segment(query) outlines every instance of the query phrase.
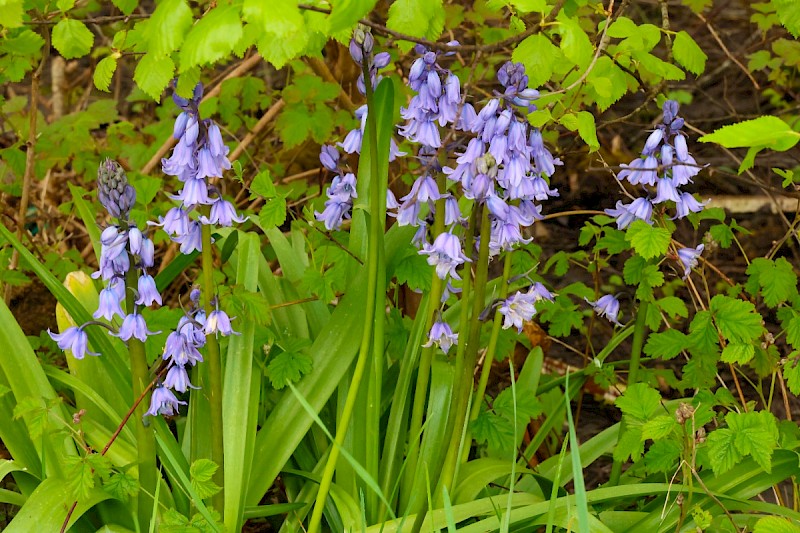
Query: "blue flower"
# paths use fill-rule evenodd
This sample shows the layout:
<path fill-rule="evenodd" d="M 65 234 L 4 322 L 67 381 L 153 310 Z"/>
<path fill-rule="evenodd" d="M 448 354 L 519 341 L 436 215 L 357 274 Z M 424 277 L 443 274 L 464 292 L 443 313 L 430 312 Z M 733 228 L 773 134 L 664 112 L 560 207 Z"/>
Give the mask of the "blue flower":
<path fill-rule="evenodd" d="M 617 325 L 622 325 L 618 320 L 618 316 L 620 304 L 617 298 L 612 295 L 604 295 L 596 301 L 589 301 L 588 299 L 584 298 L 592 307 L 599 316 L 607 318 L 611 322 Z"/>
<path fill-rule="evenodd" d="M 447 354 L 451 346 L 458 344 L 458 333 L 454 334 L 447 323 L 439 320 L 434 323 L 429 333 L 428 340 L 423 346 L 424 347 L 438 346 L 445 354 Z"/>
<path fill-rule="evenodd" d="M 153 332 L 148 330 L 145 320 L 138 312 L 134 311 L 133 313 L 127 315 L 124 319 L 116 336 L 125 341 L 129 340 L 133 337 L 143 342 L 147 340 L 148 335 L 156 334 L 161 332 Z"/>
<path fill-rule="evenodd" d="M 136 301 L 137 304 L 149 307 L 155 302 L 162 306 L 162 299 L 156 287 L 155 282 L 153 277 L 146 273 L 143 273 L 138 279 L 138 297 Z"/>
<path fill-rule="evenodd" d="M 427 261 L 429 265 L 436 267 L 437 276 L 441 279 L 445 279 L 449 275 L 457 280 L 461 279 L 456 270 L 457 267 L 466 262 L 472 262 L 462 251 L 459 238 L 451 233 L 445 232 L 436 237 L 433 245 L 425 243 L 422 250 L 417 253 L 428 255 Z"/>
<path fill-rule="evenodd" d="M 692 269 L 697 265 L 698 259 L 704 249 L 704 245 L 700 244 L 695 248 L 682 248 L 678 250 L 677 255 L 684 268 L 683 280 L 687 278 L 691 272 Z"/>
<path fill-rule="evenodd" d="M 73 326 L 66 329 L 63 333 L 59 334 L 54 333 L 47 329 L 49 335 L 58 345 L 61 350 L 70 350 L 75 358 L 81 360 L 87 354 L 97 356 L 101 354 L 93 352 L 88 349 L 88 336 L 82 327 Z"/>
<path fill-rule="evenodd" d="M 504 315 L 503 329 L 509 329 L 513 324 L 521 333 L 524 321 L 529 321 L 536 313 L 535 303 L 537 302 L 536 293 L 523 293 L 518 291 L 502 303 L 498 310 L 500 314 Z"/>
<path fill-rule="evenodd" d="M 239 335 L 239 333 L 232 330 L 230 318 L 228 316 L 224 311 L 217 309 L 211 312 L 205 322 L 204 329 L 205 334 L 208 335 L 219 333 L 225 336 L 233 334 Z"/>
<path fill-rule="evenodd" d="M 123 284 L 119 279 L 114 279 L 108 286 L 100 291 L 98 308 L 93 314 L 94 319 L 104 318 L 107 320 L 112 320 L 115 314 L 121 317 L 125 316 L 120 304 L 121 297 L 116 287 Z M 124 296 L 124 284 L 123 286 L 123 298 Z"/>
<path fill-rule="evenodd" d="M 153 391 L 151 399 L 150 407 L 145 415 L 155 416 L 160 415 L 172 416 L 177 413 L 180 405 L 186 405 L 187 402 L 179 401 L 174 394 L 168 387 L 160 386 Z"/>
<path fill-rule="evenodd" d="M 190 387 L 196 389 L 200 387 L 194 387 L 191 383 L 187 372 L 184 366 L 180 365 L 172 365 L 168 371 L 163 383 L 164 387 L 183 393 L 187 391 Z"/>

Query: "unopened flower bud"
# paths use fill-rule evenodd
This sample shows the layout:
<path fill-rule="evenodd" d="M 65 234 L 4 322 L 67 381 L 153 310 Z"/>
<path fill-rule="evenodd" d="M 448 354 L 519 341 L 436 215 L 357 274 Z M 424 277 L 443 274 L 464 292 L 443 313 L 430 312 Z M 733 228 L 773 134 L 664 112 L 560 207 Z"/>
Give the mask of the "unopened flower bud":
<path fill-rule="evenodd" d="M 117 162 L 107 158 L 98 168 L 98 198 L 102 204 L 112 216 L 122 219 L 127 219 L 130 210 L 135 202 L 136 196 L 135 189 L 129 184 L 124 170 Z"/>

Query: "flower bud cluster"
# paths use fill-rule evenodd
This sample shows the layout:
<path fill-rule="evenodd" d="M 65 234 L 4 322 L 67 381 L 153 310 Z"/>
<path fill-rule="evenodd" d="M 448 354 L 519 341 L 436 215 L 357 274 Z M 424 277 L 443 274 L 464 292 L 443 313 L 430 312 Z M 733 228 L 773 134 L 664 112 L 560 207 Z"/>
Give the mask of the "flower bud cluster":
<path fill-rule="evenodd" d="M 127 342 L 133 337 L 143 342 L 152 334 L 138 310 L 138 305 L 151 306 L 155 303 L 162 305 L 162 299 L 156 287 L 154 278 L 147 271 L 154 266 L 154 243 L 128 217 L 136 198 L 135 190 L 128 182 L 125 172 L 117 162 L 107 159 L 98 168 L 98 195 L 102 204 L 117 221 L 116 225 L 107 226 L 101 233 L 101 252 L 98 271 L 91 275 L 96 279 L 100 278 L 106 283 L 99 295 L 99 305 L 93 316 L 96 320 L 103 319 L 110 322 L 117 317 L 122 320 L 117 332 L 112 334 Z M 78 326 L 70 327 L 60 334 L 48 332 L 61 349 L 70 349 L 76 359 L 82 359 L 86 354 L 99 355 L 88 350 L 88 337 L 84 329 L 96 321 Z M 135 269 L 138 278 L 136 294 L 127 296 L 125 279 L 131 267 Z M 127 297 L 135 297 L 133 313 L 126 313 L 123 308 Z"/>
<path fill-rule="evenodd" d="M 650 133 L 640 157 L 634 160 L 628 165 L 622 165 L 623 170 L 618 173 L 617 179 L 626 180 L 632 185 L 640 185 L 647 191 L 647 187 L 655 188 L 655 197 L 639 197 L 629 204 L 618 201 L 614 209 L 607 209 L 606 213 L 616 218 L 618 229 L 624 229 L 636 219 L 652 224 L 652 213 L 655 206 L 673 201 L 676 211 L 674 218 L 682 218 L 691 213 L 701 211 L 706 203 L 699 202 L 689 193 L 679 188 L 689 184 L 702 168 L 689 153 L 686 140 L 686 134 L 682 131 L 684 120 L 677 116 L 679 103 L 669 100 L 663 104 L 663 121 Z"/>

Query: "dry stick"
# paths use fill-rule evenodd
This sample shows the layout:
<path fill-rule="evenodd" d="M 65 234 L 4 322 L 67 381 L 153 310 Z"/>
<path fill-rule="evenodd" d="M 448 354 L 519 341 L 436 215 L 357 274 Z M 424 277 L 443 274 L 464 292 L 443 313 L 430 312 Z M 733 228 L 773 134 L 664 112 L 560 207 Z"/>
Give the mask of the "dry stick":
<path fill-rule="evenodd" d="M 146 396 L 153 388 L 158 381 L 162 378 L 169 368 L 165 366 L 142 392 L 140 396 L 135 401 L 123 418 L 105 446 L 100 453 L 101 456 L 104 456 L 118 437 L 132 415 Z M 65 532 L 71 517 L 78 503 L 77 499 L 72 504 L 67 514 L 60 530 L 61 533 Z"/>
<path fill-rule="evenodd" d="M 218 84 L 212 89 L 206 93 L 202 101 L 203 102 L 220 94 L 222 83 L 227 80 L 241 76 L 256 66 L 262 59 L 258 53 L 244 60 L 238 67 L 233 70 Z M 176 141 L 171 135 L 147 163 L 143 166 L 140 172 L 143 174 L 149 174 L 158 164 L 176 142 Z"/>
<path fill-rule="evenodd" d="M 714 39 L 729 59 L 737 65 L 751 81 L 754 87 L 758 90 L 760 90 L 760 86 L 753 76 L 743 64 L 730 52 L 716 31 L 702 14 L 696 13 L 697 17 L 704 23 Z"/>
<path fill-rule="evenodd" d="M 21 242 L 25 229 L 25 220 L 30 200 L 31 188 L 35 170 L 35 149 L 37 141 L 37 126 L 39 91 L 39 82 L 45 64 L 49 58 L 50 38 L 49 32 L 44 30 L 45 44 L 43 55 L 37 68 L 33 73 L 31 79 L 31 90 L 29 108 L 29 126 L 28 139 L 26 143 L 26 162 L 24 171 L 22 192 L 16 221 L 17 227 L 17 239 Z M 10 270 L 15 270 L 19 262 L 19 253 L 14 248 L 8 268 Z M 11 297 L 11 285 L 6 285 L 4 291 L 4 301 L 8 305 Z"/>

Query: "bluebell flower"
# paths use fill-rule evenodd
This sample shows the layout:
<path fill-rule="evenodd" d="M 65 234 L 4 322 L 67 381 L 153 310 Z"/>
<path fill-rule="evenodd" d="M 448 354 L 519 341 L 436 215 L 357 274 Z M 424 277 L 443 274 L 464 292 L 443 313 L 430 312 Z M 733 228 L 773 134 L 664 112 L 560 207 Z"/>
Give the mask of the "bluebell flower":
<path fill-rule="evenodd" d="M 175 364 L 183 366 L 190 363 L 193 367 L 197 362 L 203 362 L 203 358 L 196 345 L 194 335 L 188 336 L 183 334 L 176 330 L 169 334 L 165 343 L 165 348 L 162 357 L 165 360 L 170 360 Z"/>
<path fill-rule="evenodd" d="M 100 291 L 98 308 L 93 314 L 94 319 L 104 318 L 109 321 L 113 319 L 114 315 L 117 315 L 121 317 L 125 316 L 120 303 L 121 299 L 118 291 L 111 284 Z M 120 283 L 117 279 L 116 283 Z"/>
<path fill-rule="evenodd" d="M 204 331 L 206 335 L 209 335 L 218 333 L 224 336 L 234 334 L 238 335 L 239 333 L 233 330 L 231 326 L 231 321 L 227 314 L 224 311 L 216 309 L 210 313 L 205 322 L 204 327 Z"/>
<path fill-rule="evenodd" d="M 199 389 L 191 384 L 188 373 L 183 365 L 172 365 L 168 371 L 163 383 L 164 387 L 183 393 L 184 393 L 190 388 Z"/>
<path fill-rule="evenodd" d="M 189 224 L 188 229 L 186 233 L 173 238 L 174 241 L 180 244 L 180 251 L 184 254 L 189 254 L 195 251 L 201 251 L 202 247 L 202 234 L 201 223 L 197 221 L 191 221 Z"/>
<path fill-rule="evenodd" d="M 141 249 L 139 254 L 142 265 L 145 268 L 152 268 L 154 265 L 154 255 L 155 253 L 154 244 L 152 240 L 148 238 L 143 238 Z"/>
<path fill-rule="evenodd" d="M 233 225 L 233 222 L 242 223 L 248 218 L 238 215 L 233 204 L 221 198 L 218 198 L 212 201 L 209 217 L 200 216 L 199 219 L 203 224 L 215 224 L 224 227 L 229 227 Z"/>
<path fill-rule="evenodd" d="M 47 329 L 49 335 L 58 345 L 61 350 L 70 350 L 76 359 L 83 359 L 87 353 L 94 356 L 101 355 L 88 349 L 88 336 L 82 326 L 73 326 L 66 329 L 63 333 L 59 334 L 54 333 Z"/>
<path fill-rule="evenodd" d="M 676 203 L 676 216 L 672 218 L 683 218 L 689 214 L 702 211 L 707 202 L 698 202 L 694 197 L 694 196 L 687 192 L 681 192 L 679 199 Z"/>
<path fill-rule="evenodd" d="M 162 299 L 156 287 L 155 281 L 153 277 L 146 273 L 139 276 L 137 284 L 138 290 L 138 297 L 135 303 L 149 307 L 155 302 L 162 306 Z"/>
<path fill-rule="evenodd" d="M 462 251 L 460 241 L 458 237 L 449 232 L 445 232 L 436 237 L 432 245 L 425 243 L 422 250 L 419 251 L 419 254 L 428 255 L 427 261 L 429 265 L 436 267 L 437 276 L 441 279 L 445 279 L 448 275 L 457 280 L 461 279 L 455 269 L 462 264 L 471 261 Z"/>
<path fill-rule="evenodd" d="M 517 328 L 518 332 L 521 332 L 525 321 L 529 321 L 536 313 L 535 303 L 537 302 L 535 293 L 523 293 L 518 291 L 503 302 L 497 311 L 505 317 L 502 327 L 506 329 L 510 328 L 512 325 Z"/>
<path fill-rule="evenodd" d="M 131 225 L 128 230 L 128 243 L 129 249 L 131 253 L 136 255 L 140 254 L 143 241 L 143 235 L 141 231 L 135 225 Z"/>
<path fill-rule="evenodd" d="M 129 340 L 133 337 L 144 343 L 147 339 L 148 335 L 156 334 L 161 332 L 153 332 L 148 330 L 145 320 L 138 312 L 135 311 L 125 317 L 116 336 L 125 341 Z"/>
<path fill-rule="evenodd" d="M 617 201 L 615 209 L 606 209 L 605 213 L 616 218 L 617 228 L 621 230 L 627 228 L 636 219 L 642 220 L 651 225 L 653 224 L 652 217 L 652 204 L 647 198 L 639 197 L 634 200 L 631 204 L 626 205 L 621 201 Z"/>
<path fill-rule="evenodd" d="M 586 302 L 590 304 L 598 315 L 599 316 L 607 318 L 611 322 L 617 325 L 622 325 L 618 320 L 618 316 L 620 305 L 618 299 L 614 296 L 609 294 L 601 297 L 596 301 L 590 301 L 585 298 Z"/>
<path fill-rule="evenodd" d="M 448 324 L 438 319 L 433 325 L 429 333 L 428 340 L 423 346 L 424 347 L 438 346 L 445 354 L 447 354 L 451 346 L 458 344 L 458 333 L 454 334 Z"/>
<path fill-rule="evenodd" d="M 151 398 L 150 406 L 145 415 L 155 416 L 160 415 L 172 416 L 178 413 L 179 405 L 186 405 L 185 401 L 179 401 L 172 391 L 168 387 L 160 386 L 154 389 Z"/>
<path fill-rule="evenodd" d="M 682 248 L 678 250 L 677 255 L 684 269 L 683 279 L 687 278 L 691 272 L 692 269 L 697 265 L 699 256 L 701 255 L 704 249 L 704 244 L 700 244 L 695 248 Z"/>

